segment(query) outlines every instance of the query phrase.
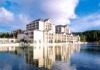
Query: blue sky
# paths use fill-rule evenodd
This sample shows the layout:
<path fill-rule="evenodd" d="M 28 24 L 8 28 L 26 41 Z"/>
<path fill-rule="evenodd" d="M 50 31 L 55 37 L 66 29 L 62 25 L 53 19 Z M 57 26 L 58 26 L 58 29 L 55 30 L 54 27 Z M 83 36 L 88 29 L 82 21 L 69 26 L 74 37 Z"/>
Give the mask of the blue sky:
<path fill-rule="evenodd" d="M 70 29 L 71 29 L 72 32 L 80 32 L 88 30 L 100 30 L 100 0 L 0 0 L 0 31 L 4 32 L 7 31 L 12 31 L 16 29 L 25 29 L 25 25 L 34 20 L 40 18 L 44 19 L 47 18 L 51 18 L 52 22 L 56 25 L 60 24 L 65 25 L 63 24 L 68 24 Z"/>

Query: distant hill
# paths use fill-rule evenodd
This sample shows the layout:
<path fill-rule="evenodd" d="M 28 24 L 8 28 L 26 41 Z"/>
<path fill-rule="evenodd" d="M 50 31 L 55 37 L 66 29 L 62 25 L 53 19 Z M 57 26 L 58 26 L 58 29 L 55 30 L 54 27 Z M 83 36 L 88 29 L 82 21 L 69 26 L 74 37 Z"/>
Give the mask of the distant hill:
<path fill-rule="evenodd" d="M 100 30 L 89 30 L 91 31 L 79 32 L 74 33 L 76 32 L 73 33 L 73 34 L 78 35 L 81 37 L 81 41 L 86 42 L 100 42 Z"/>

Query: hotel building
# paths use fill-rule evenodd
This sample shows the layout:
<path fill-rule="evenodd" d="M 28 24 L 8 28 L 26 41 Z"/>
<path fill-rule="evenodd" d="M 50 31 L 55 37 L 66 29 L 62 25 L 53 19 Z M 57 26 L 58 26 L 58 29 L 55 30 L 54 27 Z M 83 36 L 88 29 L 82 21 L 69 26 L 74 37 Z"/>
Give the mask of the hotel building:
<path fill-rule="evenodd" d="M 33 40 L 34 43 L 52 43 L 54 41 L 55 27 L 52 23 L 50 19 L 43 19 L 45 20 L 41 19 L 36 19 L 38 20 L 35 20 L 30 23 L 26 25 L 26 31 L 23 33 L 28 36 L 29 36 L 30 39 Z M 20 38 L 20 34 L 19 33 L 18 38 Z"/>
<path fill-rule="evenodd" d="M 52 21 L 49 19 L 39 19 L 35 20 L 30 23 L 26 25 L 26 29 L 24 33 L 24 35 L 26 35 L 35 43 L 52 43 L 57 42 L 55 43 L 60 43 L 65 42 L 63 43 L 68 42 L 76 42 L 80 41 L 80 37 L 79 36 L 75 36 L 72 34 L 71 33 L 69 27 L 68 29 L 68 25 L 56 25 L 56 27 L 53 23 L 52 25 Z M 21 35 L 22 36 L 21 34 L 18 34 L 18 35 L 19 40 Z"/>
<path fill-rule="evenodd" d="M 56 28 L 56 33 L 59 34 L 63 32 L 64 33 L 70 33 L 70 30 L 67 25 L 57 25 L 55 26 Z"/>

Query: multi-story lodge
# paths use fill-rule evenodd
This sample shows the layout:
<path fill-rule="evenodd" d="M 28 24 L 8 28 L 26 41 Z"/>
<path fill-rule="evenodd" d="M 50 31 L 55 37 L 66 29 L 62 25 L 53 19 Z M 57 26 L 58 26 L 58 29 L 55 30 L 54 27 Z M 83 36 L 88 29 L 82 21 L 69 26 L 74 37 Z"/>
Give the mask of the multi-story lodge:
<path fill-rule="evenodd" d="M 25 38 L 26 36 L 30 39 L 35 43 L 54 43 L 54 42 L 58 43 L 59 41 L 59 43 L 64 42 L 76 42 L 80 41 L 80 37 L 79 36 L 75 36 L 72 34 L 71 34 L 70 30 L 67 25 L 56 25 L 56 27 L 53 23 L 52 25 L 52 21 L 49 19 L 39 19 L 35 20 L 30 23 L 26 25 L 26 29 L 24 33 L 25 34 L 18 34 L 18 38 L 21 39 L 21 38 Z"/>

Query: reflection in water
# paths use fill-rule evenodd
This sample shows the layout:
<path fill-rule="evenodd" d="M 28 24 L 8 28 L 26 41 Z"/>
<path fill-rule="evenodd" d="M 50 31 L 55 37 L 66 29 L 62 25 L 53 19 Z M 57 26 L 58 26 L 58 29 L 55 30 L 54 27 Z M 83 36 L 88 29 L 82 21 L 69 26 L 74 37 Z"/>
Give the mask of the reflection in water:
<path fill-rule="evenodd" d="M 31 64 L 37 67 L 44 67 L 49 69 L 52 69 L 52 70 L 57 70 L 57 67 L 59 68 L 59 64 L 60 64 L 60 67 L 62 63 L 62 68 L 63 68 L 64 64 L 69 63 L 70 56 L 75 52 L 79 52 L 80 51 L 80 45 L 78 44 L 75 45 L 75 44 L 69 44 L 69 45 L 58 45 L 58 46 L 55 46 L 55 45 L 48 45 L 48 46 L 43 45 L 42 47 L 40 44 L 39 46 L 27 47 L 26 48 L 17 48 L 17 51 L 16 52 L 17 55 L 20 55 L 23 56 L 26 59 L 26 61 L 28 64 Z M 66 70 L 66 66 L 65 69 L 61 69 L 61 70 Z M 58 69 L 58 70 L 60 70 L 60 69 Z M 58 66 L 55 66 L 58 65 Z M 61 68 L 61 67 L 60 68 Z"/>
<path fill-rule="evenodd" d="M 85 45 L 80 45 L 82 46 L 80 52 L 81 53 L 76 53 L 72 55 L 70 60 L 71 62 L 71 64 L 70 62 L 71 66 L 76 66 L 76 69 L 79 70 L 100 70 L 100 45 L 92 45 L 89 44 Z"/>
<path fill-rule="evenodd" d="M 86 52 L 84 53 L 88 52 L 87 53 L 95 54 L 99 54 L 100 52 L 100 45 L 90 45 L 86 44 L 88 45 L 83 45 L 82 49 L 81 47 L 81 52 Z"/>

